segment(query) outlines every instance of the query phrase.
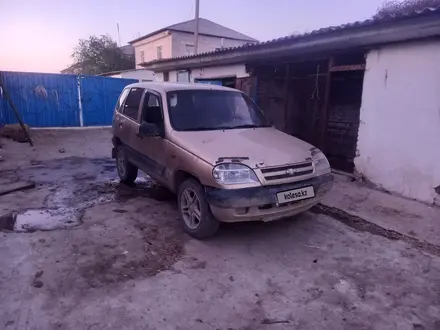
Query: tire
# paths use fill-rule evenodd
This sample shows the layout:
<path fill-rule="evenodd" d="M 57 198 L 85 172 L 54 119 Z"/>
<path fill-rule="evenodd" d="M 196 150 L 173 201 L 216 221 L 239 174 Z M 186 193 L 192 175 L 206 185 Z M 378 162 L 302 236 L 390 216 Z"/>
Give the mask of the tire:
<path fill-rule="evenodd" d="M 219 222 L 212 214 L 209 205 L 206 200 L 203 187 L 197 180 L 191 178 L 184 181 L 180 186 L 178 192 L 178 207 L 181 221 L 186 232 L 193 237 L 199 239 L 211 237 L 216 233 L 219 227 Z M 197 199 L 193 199 L 195 195 Z"/>
<path fill-rule="evenodd" d="M 128 185 L 132 185 L 135 181 L 137 177 L 138 173 L 138 168 L 130 163 L 129 162 L 125 154 L 125 152 L 123 146 L 117 146 L 116 149 L 116 165 L 118 174 L 121 182 Z"/>

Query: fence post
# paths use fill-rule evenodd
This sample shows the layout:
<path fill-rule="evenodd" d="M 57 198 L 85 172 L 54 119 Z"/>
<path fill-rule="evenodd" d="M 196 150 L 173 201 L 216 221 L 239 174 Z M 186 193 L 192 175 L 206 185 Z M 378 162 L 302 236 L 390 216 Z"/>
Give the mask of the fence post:
<path fill-rule="evenodd" d="M 81 88 L 81 78 L 79 74 L 77 77 L 77 81 L 78 99 L 79 117 L 80 127 L 82 127 L 84 126 L 83 119 L 83 109 L 82 105 Z"/>

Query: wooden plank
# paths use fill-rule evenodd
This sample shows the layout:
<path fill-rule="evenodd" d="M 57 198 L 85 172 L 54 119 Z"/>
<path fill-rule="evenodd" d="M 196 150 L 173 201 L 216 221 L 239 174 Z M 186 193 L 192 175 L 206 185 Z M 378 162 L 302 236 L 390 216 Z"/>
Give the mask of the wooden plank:
<path fill-rule="evenodd" d="M 12 100 L 6 87 L 2 80 L 1 73 L 0 75 L 0 88 L 2 89 L 5 99 L 9 102 L 10 106 L 14 113 L 24 133 L 27 138 L 30 145 L 33 146 L 33 142 L 29 134 L 28 130 L 27 130 L 19 112 Z"/>
<path fill-rule="evenodd" d="M 287 132 L 288 126 L 288 91 L 290 83 L 289 75 L 290 77 L 290 64 L 286 64 L 286 71 L 284 85 L 284 131 Z"/>
<path fill-rule="evenodd" d="M 356 65 L 347 65 L 335 66 L 331 66 L 329 70 L 331 72 L 335 72 L 354 71 L 364 71 L 366 66 L 364 65 L 366 64 L 360 64 Z"/>
<path fill-rule="evenodd" d="M 19 182 L 8 184 L 2 184 L 0 188 L 0 196 L 8 194 L 14 192 L 27 189 L 34 188 L 36 183 L 29 181 L 26 182 Z"/>
<path fill-rule="evenodd" d="M 331 85 L 332 72 L 329 70 L 327 74 L 326 84 L 325 91 L 325 97 L 324 104 L 322 109 L 321 122 L 321 126 L 320 128 L 321 132 L 320 147 L 322 151 L 325 151 L 326 130 L 327 126 L 327 120 L 329 104 L 330 97 Z M 331 68 L 333 67 L 334 59 L 332 56 L 330 59 L 329 57 L 328 67 Z"/>

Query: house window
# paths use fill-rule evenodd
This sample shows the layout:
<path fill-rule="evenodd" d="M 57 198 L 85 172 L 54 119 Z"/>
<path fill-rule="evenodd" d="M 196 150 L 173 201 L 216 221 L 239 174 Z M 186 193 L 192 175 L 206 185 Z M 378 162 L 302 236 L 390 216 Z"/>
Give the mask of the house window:
<path fill-rule="evenodd" d="M 194 47 L 194 45 L 192 44 L 186 44 L 185 47 L 185 52 L 186 56 L 190 56 L 195 54 Z"/>
<path fill-rule="evenodd" d="M 162 46 L 157 46 L 157 59 L 162 59 L 163 56 L 162 51 Z"/>
<path fill-rule="evenodd" d="M 179 71 L 177 74 L 177 82 L 189 82 L 189 71 Z"/>
<path fill-rule="evenodd" d="M 165 81 L 165 82 L 169 81 L 169 72 L 163 72 L 163 81 Z"/>
<path fill-rule="evenodd" d="M 144 51 L 141 51 L 140 54 L 140 62 L 143 63 L 145 62 L 145 56 Z"/>

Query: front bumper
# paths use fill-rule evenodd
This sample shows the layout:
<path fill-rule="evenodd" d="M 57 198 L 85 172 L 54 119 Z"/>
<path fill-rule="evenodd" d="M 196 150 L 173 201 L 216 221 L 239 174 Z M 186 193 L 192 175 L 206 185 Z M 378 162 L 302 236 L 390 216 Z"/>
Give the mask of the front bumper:
<path fill-rule="evenodd" d="M 318 203 L 331 188 L 333 184 L 333 174 L 327 174 L 308 180 L 287 184 L 228 190 L 210 187 L 206 187 L 206 197 L 214 216 L 219 220 L 225 222 L 254 221 L 270 221 L 287 217 L 306 211 Z M 276 194 L 280 192 L 307 187 L 308 186 L 314 186 L 315 197 L 290 203 L 279 205 L 276 198 Z"/>

